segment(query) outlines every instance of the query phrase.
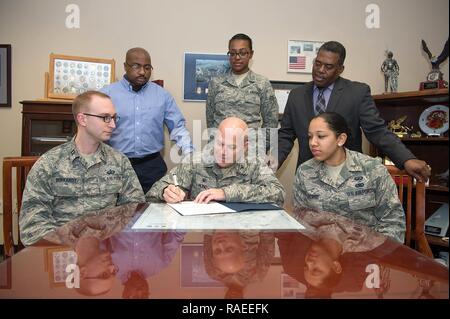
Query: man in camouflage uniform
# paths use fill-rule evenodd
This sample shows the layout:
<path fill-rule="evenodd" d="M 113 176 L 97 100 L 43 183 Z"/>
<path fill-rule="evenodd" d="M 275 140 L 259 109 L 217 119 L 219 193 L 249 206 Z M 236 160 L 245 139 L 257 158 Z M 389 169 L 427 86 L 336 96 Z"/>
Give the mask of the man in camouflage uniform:
<path fill-rule="evenodd" d="M 245 157 L 248 146 L 247 135 L 248 126 L 240 119 L 231 117 L 221 121 L 214 144 L 214 150 L 207 149 L 202 153 L 197 153 L 189 162 L 181 163 L 155 184 L 146 195 L 147 200 L 162 200 L 172 204 L 187 199 L 192 199 L 200 203 L 207 203 L 211 201 L 244 202 L 273 202 L 283 206 L 284 196 L 284 189 L 271 170 L 263 163 L 257 160 L 251 162 Z"/>
<path fill-rule="evenodd" d="M 405 218 L 403 209 L 397 195 L 397 190 L 394 182 L 387 170 L 379 161 L 364 154 L 346 149 L 346 161 L 335 183 L 328 175 L 326 166 L 323 162 L 312 159 L 302 164 L 297 171 L 296 177 L 293 188 L 295 207 L 305 207 L 320 211 L 333 212 L 344 216 L 360 224 L 366 225 L 376 231 L 391 237 L 401 242 L 404 242 L 405 224 Z"/>
<path fill-rule="evenodd" d="M 279 110 L 277 101 L 272 87 L 268 79 L 249 70 L 249 62 L 253 55 L 252 44 L 251 38 L 244 34 L 237 34 L 229 40 L 229 50 L 228 54 L 231 68 L 230 72 L 212 79 L 209 84 L 206 111 L 207 128 L 217 128 L 221 121 L 226 118 L 232 116 L 237 117 L 245 121 L 250 128 L 257 129 L 259 128 L 276 129 L 278 125 L 278 114 Z M 267 132 L 266 139 L 266 151 L 269 147 L 269 132 Z"/>
<path fill-rule="evenodd" d="M 30 245 L 36 242 L 48 233 L 89 211 L 97 210 L 133 202 L 144 202 L 145 198 L 136 175 L 127 157 L 102 142 L 109 139 L 118 119 L 111 99 L 106 95 L 99 92 L 89 91 L 77 96 L 72 105 L 72 109 L 77 126 L 77 134 L 71 141 L 56 147 L 44 154 L 35 164 L 29 174 L 24 192 L 19 222 L 22 242 L 26 245 Z"/>

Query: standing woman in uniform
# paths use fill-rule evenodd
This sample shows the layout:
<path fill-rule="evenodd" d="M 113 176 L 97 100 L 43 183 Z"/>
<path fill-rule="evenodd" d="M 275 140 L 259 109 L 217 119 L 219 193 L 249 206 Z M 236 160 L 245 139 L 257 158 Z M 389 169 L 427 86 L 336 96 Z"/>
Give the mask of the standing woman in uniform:
<path fill-rule="evenodd" d="M 275 132 L 278 125 L 278 117 L 279 107 L 271 83 L 267 78 L 252 71 L 249 65 L 254 53 L 252 43 L 252 39 L 246 34 L 239 33 L 235 35 L 229 40 L 228 47 L 228 56 L 231 69 L 226 73 L 211 79 L 209 83 L 207 100 L 206 105 L 206 120 L 208 129 L 217 128 L 224 119 L 230 117 L 236 117 L 241 119 L 247 124 L 250 129 L 249 139 L 250 153 L 260 153 L 265 154 L 270 148 L 271 130 Z M 256 137 L 260 132 L 266 140 L 265 150 L 260 151 L 256 149 Z"/>
<path fill-rule="evenodd" d="M 309 124 L 308 135 L 310 149 L 314 157 L 301 165 L 297 171 L 293 189 L 294 195 L 294 204 L 296 208 L 306 208 L 335 213 L 346 217 L 360 224 L 366 225 L 376 231 L 391 237 L 400 242 L 404 242 L 405 224 L 405 218 L 403 208 L 398 198 L 396 186 L 386 168 L 377 160 L 369 156 L 345 148 L 345 144 L 350 137 L 350 131 L 344 118 L 339 114 L 332 112 L 325 112 L 313 118 Z"/>

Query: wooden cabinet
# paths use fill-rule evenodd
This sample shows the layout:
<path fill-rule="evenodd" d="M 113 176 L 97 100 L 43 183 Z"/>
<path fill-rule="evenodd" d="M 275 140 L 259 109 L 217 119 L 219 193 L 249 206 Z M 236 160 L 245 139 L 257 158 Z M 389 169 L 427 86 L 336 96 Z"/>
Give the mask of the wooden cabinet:
<path fill-rule="evenodd" d="M 76 126 L 73 117 L 71 107 L 72 101 L 44 100 L 34 100 L 32 101 L 25 101 L 19 102 L 23 105 L 22 114 L 22 156 L 35 155 L 40 155 L 44 153 L 55 146 L 70 140 L 76 131 Z"/>
<path fill-rule="evenodd" d="M 448 203 L 449 190 L 448 183 L 449 153 L 449 140 L 448 131 L 437 137 L 428 137 L 423 131 L 421 137 L 412 137 L 409 135 L 401 138 L 402 142 L 407 146 L 418 159 L 425 160 L 432 168 L 432 173 L 429 185 L 426 190 L 426 216 L 427 218 L 434 212 L 444 203 Z M 403 116 L 408 116 L 402 124 L 412 128 L 412 133 L 420 131 L 419 124 L 419 120 L 423 111 L 434 105 L 444 105 L 448 107 L 449 103 L 448 89 L 416 91 L 388 94 L 374 95 L 373 97 L 382 118 L 388 123 L 392 120 L 398 119 Z M 431 238 L 430 236 L 429 240 L 431 244 L 442 245 L 448 247 L 448 242 L 443 242 L 438 237 Z M 384 156 L 371 144 L 370 150 L 371 156 Z M 447 179 L 439 178 L 439 175 L 447 171 Z"/>

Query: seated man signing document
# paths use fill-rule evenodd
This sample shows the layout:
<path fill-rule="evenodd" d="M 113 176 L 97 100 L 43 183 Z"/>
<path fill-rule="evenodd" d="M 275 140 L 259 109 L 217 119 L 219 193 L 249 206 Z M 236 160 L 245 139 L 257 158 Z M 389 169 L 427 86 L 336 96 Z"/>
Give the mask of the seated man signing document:
<path fill-rule="evenodd" d="M 285 192 L 282 185 L 266 165 L 256 160 L 249 162 L 247 158 L 248 142 L 247 132 L 248 128 L 245 122 L 238 118 L 228 117 L 221 122 L 216 133 L 213 147 L 207 145 L 202 153 L 196 153 L 189 162 L 182 163 L 175 167 L 166 175 L 157 182 L 153 186 L 146 195 L 147 201 L 162 200 L 168 203 L 176 203 L 186 200 L 193 200 L 197 203 L 207 203 L 211 201 L 244 202 L 264 203 L 273 202 L 281 206 L 283 205 Z"/>

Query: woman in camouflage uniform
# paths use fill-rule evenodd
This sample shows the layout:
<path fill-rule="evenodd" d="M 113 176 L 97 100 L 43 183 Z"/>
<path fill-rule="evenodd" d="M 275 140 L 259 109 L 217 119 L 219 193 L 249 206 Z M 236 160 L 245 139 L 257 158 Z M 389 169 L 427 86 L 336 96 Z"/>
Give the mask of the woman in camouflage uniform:
<path fill-rule="evenodd" d="M 295 207 L 301 207 L 310 208 L 321 211 L 332 212 L 345 216 L 357 223 L 366 225 L 376 231 L 391 237 L 398 241 L 403 242 L 405 229 L 405 218 L 403 208 L 398 198 L 396 186 L 386 168 L 377 160 L 371 157 L 345 148 L 345 144 L 350 135 L 346 121 L 341 115 L 331 112 L 325 112 L 312 119 L 310 123 L 308 133 L 310 149 L 314 157 L 300 166 L 297 171 L 293 189 Z"/>

